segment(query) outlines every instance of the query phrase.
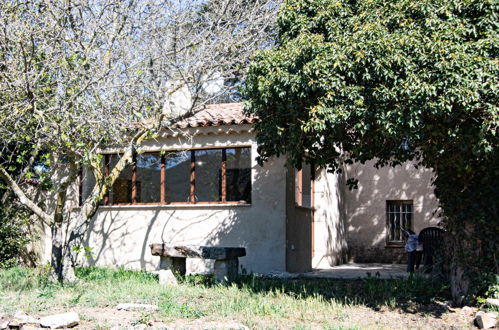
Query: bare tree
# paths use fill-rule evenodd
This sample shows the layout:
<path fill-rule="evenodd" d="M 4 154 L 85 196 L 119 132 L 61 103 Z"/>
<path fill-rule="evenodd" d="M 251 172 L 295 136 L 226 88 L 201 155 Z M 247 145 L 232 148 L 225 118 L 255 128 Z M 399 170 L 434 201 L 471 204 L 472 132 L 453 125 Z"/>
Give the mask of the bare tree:
<path fill-rule="evenodd" d="M 278 2 L 268 0 L 222 0 L 218 1 L 180 0 L 61 0 L 4 0 L 0 6 L 0 176 L 19 200 L 52 229 L 52 265 L 58 280 L 74 280 L 71 258 L 72 247 L 79 244 L 88 222 L 96 212 L 102 199 L 143 141 L 214 100 L 236 97 L 235 87 L 244 77 L 244 71 L 249 58 L 255 50 L 270 45 Z M 94 188 L 77 213 L 66 205 L 82 167 L 89 168 L 97 180 Z M 105 178 L 100 151 L 108 146 L 121 146 L 123 152 L 112 172 Z M 62 227 L 69 222 L 70 216 L 78 224 L 68 237 L 63 236 Z M 38 169 L 38 185 L 30 185 L 26 180 L 35 175 Z M 20 166 L 22 170 L 12 171 Z"/>

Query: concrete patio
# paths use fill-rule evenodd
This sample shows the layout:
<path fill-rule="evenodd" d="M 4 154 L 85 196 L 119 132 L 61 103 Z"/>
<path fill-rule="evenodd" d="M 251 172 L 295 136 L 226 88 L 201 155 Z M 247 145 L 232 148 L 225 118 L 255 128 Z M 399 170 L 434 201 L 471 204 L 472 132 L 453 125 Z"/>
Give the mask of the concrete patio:
<path fill-rule="evenodd" d="M 406 264 L 385 264 L 371 263 L 367 264 L 353 263 L 347 263 L 349 264 L 344 264 L 327 268 L 319 268 L 307 273 L 303 273 L 300 277 L 306 278 L 337 279 L 354 279 L 371 277 L 375 277 L 383 279 L 398 278 L 406 278 L 410 275 L 406 271 Z"/>

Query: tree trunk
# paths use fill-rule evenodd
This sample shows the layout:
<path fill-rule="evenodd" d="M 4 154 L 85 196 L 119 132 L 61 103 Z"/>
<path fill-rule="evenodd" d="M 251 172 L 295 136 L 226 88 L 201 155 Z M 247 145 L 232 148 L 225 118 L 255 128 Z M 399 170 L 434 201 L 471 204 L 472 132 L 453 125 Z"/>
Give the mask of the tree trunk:
<path fill-rule="evenodd" d="M 89 223 L 99 208 L 100 202 L 104 197 L 108 191 L 109 187 L 111 187 L 124 169 L 127 164 L 132 161 L 135 150 L 135 145 L 140 145 L 147 136 L 147 131 L 141 131 L 134 137 L 133 141 L 125 151 L 107 178 L 104 178 L 103 173 L 100 171 L 94 173 L 97 182 L 88 198 L 84 202 L 80 209 L 76 224 L 73 228 L 66 243 L 66 252 L 64 256 L 73 266 L 77 264 L 78 255 L 77 251 L 81 251 L 83 243 L 84 236 L 88 229 Z M 99 168 L 101 164 L 95 164 L 94 167 Z"/>
<path fill-rule="evenodd" d="M 61 185 L 60 190 L 57 194 L 54 216 L 54 219 L 51 227 L 52 235 L 52 248 L 51 263 L 54 274 L 54 278 L 61 282 L 72 282 L 76 280 L 72 263 L 69 257 L 70 253 L 63 234 L 63 223 L 64 225 L 66 216 L 64 210 L 66 205 L 68 190 L 71 184 L 75 181 L 77 170 L 74 161 L 70 166 L 70 170 L 65 179 Z"/>
<path fill-rule="evenodd" d="M 71 259 L 71 253 L 70 249 L 68 245 L 64 243 L 62 227 L 62 222 L 54 222 L 51 227 L 52 239 L 51 264 L 53 271 L 53 276 L 54 280 L 61 282 L 74 282 L 76 278 L 74 270 L 74 265 Z"/>
<path fill-rule="evenodd" d="M 53 223 L 51 226 L 52 244 L 51 263 L 53 274 L 54 279 L 60 282 L 64 281 L 63 280 L 63 276 L 62 271 L 63 270 L 62 259 L 63 244 L 62 237 L 62 231 L 58 223 Z"/>
<path fill-rule="evenodd" d="M 457 306 L 461 306 L 468 303 L 474 303 L 474 299 L 473 295 L 480 285 L 480 274 L 489 270 L 483 265 L 486 265 L 484 258 L 483 247 L 480 240 L 478 239 L 477 230 L 475 224 L 467 223 L 462 226 L 453 227 L 449 228 L 446 238 L 447 273 L 451 288 L 451 292 L 453 303 Z"/>
<path fill-rule="evenodd" d="M 451 291 L 453 302 L 456 306 L 460 306 L 464 303 L 469 291 L 470 280 L 467 277 L 465 271 L 461 265 L 460 265 L 458 260 L 454 260 L 450 268 L 451 272 L 450 277 Z"/>

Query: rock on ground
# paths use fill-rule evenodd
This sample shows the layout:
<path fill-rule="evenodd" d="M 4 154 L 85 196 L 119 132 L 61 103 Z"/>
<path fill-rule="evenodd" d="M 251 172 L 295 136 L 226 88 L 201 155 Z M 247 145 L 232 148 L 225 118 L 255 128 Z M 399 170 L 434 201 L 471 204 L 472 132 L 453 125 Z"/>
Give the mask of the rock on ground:
<path fill-rule="evenodd" d="M 14 315 L 8 314 L 0 314 L 0 330 L 8 329 L 7 328 L 10 321 L 13 316 Z"/>
<path fill-rule="evenodd" d="M 491 313 L 486 313 L 482 311 L 481 311 L 476 314 L 475 321 L 476 324 L 479 328 L 484 329 L 492 328 L 496 326 L 497 318 L 497 314 L 499 313 L 495 313 L 489 312 Z"/>
<path fill-rule="evenodd" d="M 40 319 L 40 323 L 43 327 L 50 328 L 59 328 L 72 327 L 78 325 L 80 321 L 77 312 L 67 312 L 69 313 L 58 314 L 47 316 Z"/>
<path fill-rule="evenodd" d="M 11 318 L 8 323 L 8 327 L 19 328 L 22 326 L 27 324 L 32 325 L 39 326 L 39 324 L 38 320 L 30 316 L 24 312 L 22 311 L 17 311 Z"/>
<path fill-rule="evenodd" d="M 116 309 L 120 310 L 133 311 L 158 311 L 159 307 L 157 305 L 143 304 L 127 303 L 123 303 L 116 306 Z"/>
<path fill-rule="evenodd" d="M 168 285 L 177 286 L 178 284 L 178 282 L 175 276 L 171 270 L 161 270 L 157 272 L 159 277 L 159 284 L 162 285 Z"/>
<path fill-rule="evenodd" d="M 464 306 L 463 308 L 462 306 L 461 313 L 466 315 L 469 316 L 474 316 L 475 312 L 475 309 L 471 307 L 467 306 Z"/>

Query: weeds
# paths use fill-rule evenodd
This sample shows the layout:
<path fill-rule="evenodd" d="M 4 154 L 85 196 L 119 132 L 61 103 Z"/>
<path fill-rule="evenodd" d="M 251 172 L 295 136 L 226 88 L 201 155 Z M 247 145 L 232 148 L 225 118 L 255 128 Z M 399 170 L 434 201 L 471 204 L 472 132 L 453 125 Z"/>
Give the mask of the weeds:
<path fill-rule="evenodd" d="M 39 288 L 44 288 L 50 284 L 50 279 L 49 272 L 48 268 L 38 268 L 36 269 L 20 267 L 15 267 L 6 269 L 0 271 L 0 289 L 20 292 L 34 289 Z"/>
<path fill-rule="evenodd" d="M 148 283 L 157 282 L 159 276 L 144 271 L 128 270 L 122 267 L 115 269 L 95 267 L 83 267 L 76 269 L 76 274 L 79 279 L 86 281 L 91 281 L 95 282 L 102 281 L 131 281 L 142 283 Z"/>
<path fill-rule="evenodd" d="M 276 326 L 283 322 L 292 322 L 289 328 L 303 329 L 310 322 L 324 328 L 332 325 L 331 329 L 342 329 L 343 323 L 349 326 L 352 308 L 367 308 L 376 309 L 381 307 L 396 308 L 408 303 L 425 304 L 448 298 L 448 287 L 437 280 L 421 277 L 412 277 L 405 279 L 382 280 L 374 277 L 360 280 L 323 280 L 301 279 L 286 280 L 261 278 L 250 275 L 242 276 L 230 286 L 224 286 L 214 283 L 213 277 L 197 275 L 185 277 L 178 286 L 159 286 L 157 276 L 143 271 L 133 271 L 120 268 L 115 270 L 95 267 L 78 268 L 76 272 L 79 281 L 71 285 L 63 285 L 51 282 L 47 271 L 43 269 L 14 268 L 0 271 L 0 312 L 20 308 L 26 311 L 42 311 L 48 308 L 99 307 L 112 307 L 119 303 L 127 302 L 156 304 L 160 308 L 159 312 L 144 314 L 134 321 L 138 324 L 148 324 L 154 319 L 172 320 L 177 319 L 216 318 L 240 319 L 259 328 L 259 322 L 271 320 Z"/>
<path fill-rule="evenodd" d="M 239 287 L 255 292 L 280 292 L 301 299 L 311 296 L 320 299 L 338 302 L 349 305 L 385 306 L 394 307 L 402 303 L 412 302 L 417 303 L 430 303 L 437 299 L 449 299 L 449 287 L 439 279 L 420 276 L 413 276 L 406 279 L 381 279 L 374 277 L 356 280 L 320 280 L 300 279 L 285 281 L 285 280 L 250 277 L 243 277 L 237 282 Z"/>

